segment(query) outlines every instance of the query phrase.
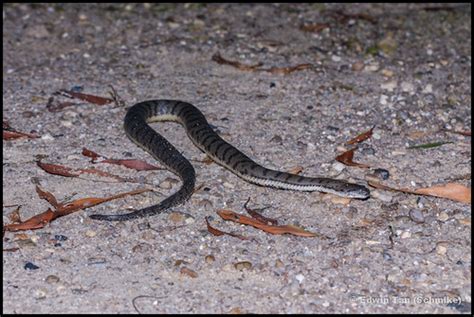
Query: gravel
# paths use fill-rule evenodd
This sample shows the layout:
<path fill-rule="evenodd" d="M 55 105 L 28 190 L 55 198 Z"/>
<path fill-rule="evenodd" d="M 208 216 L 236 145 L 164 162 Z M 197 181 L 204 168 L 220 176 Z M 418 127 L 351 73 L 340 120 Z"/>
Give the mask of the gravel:
<path fill-rule="evenodd" d="M 196 167 L 198 189 L 189 202 L 167 214 L 123 223 L 92 221 L 87 214 L 123 212 L 154 204 L 179 188 L 175 175 L 165 170 L 138 172 L 119 166 L 93 163 L 81 154 L 83 146 L 110 158 L 137 158 L 158 163 L 126 138 L 121 124 L 127 107 L 141 100 L 156 98 L 182 99 L 197 105 L 225 139 L 268 168 L 287 170 L 301 165 L 303 175 L 330 175 L 364 184 L 370 171 L 379 168 L 391 172 L 388 180 L 379 180 L 390 186 L 409 188 L 454 182 L 471 187 L 471 137 L 444 130 L 471 131 L 471 4 L 176 4 L 5 4 L 3 8 L 3 118 L 18 131 L 40 134 L 40 138 L 3 141 L 3 224 L 10 222 L 9 214 L 20 204 L 21 219 L 27 219 L 52 207 L 35 192 L 37 182 L 62 202 L 87 197 L 103 197 L 143 186 L 92 175 L 70 178 L 48 174 L 36 166 L 36 159 L 77 168 L 94 168 L 154 185 L 156 191 L 104 203 L 57 219 L 40 230 L 4 234 L 3 269 L 3 313 L 279 313 L 469 313 L 471 309 L 471 205 L 427 196 L 420 202 L 415 195 L 377 189 L 369 200 L 327 199 L 319 193 L 285 191 L 251 185 L 216 164 L 208 164 L 181 127 L 173 123 L 153 124 Z M 321 234 L 315 238 L 268 234 L 254 228 L 223 221 L 215 212 L 222 208 L 245 214 L 243 206 L 250 196 L 253 208 L 271 206 L 262 212 L 265 216 Z M 334 160 L 347 141 L 375 126 L 374 137 L 364 142 L 366 151 L 356 151 L 354 160 L 372 168 L 343 167 Z M 126 105 L 112 103 L 101 106 L 52 94 L 62 88 L 108 98 L 111 84 Z M 261 63 L 265 69 L 311 63 L 311 67 L 285 75 L 266 71 L 246 71 L 211 60 L 218 51 L 223 58 L 249 65 Z M 206 216 L 213 227 L 252 238 L 246 241 L 227 235 L 215 236 L 207 231 Z M 411 149 L 407 146 L 438 142 L 450 142 L 430 149 Z M 77 103 L 51 113 L 53 101 Z"/>

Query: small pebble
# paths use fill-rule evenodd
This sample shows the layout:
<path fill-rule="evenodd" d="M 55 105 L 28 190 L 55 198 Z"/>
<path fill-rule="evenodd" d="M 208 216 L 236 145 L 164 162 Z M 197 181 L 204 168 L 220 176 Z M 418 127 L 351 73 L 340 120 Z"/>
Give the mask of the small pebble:
<path fill-rule="evenodd" d="M 64 241 L 68 240 L 68 237 L 63 235 L 55 235 L 54 239 L 58 241 Z"/>
<path fill-rule="evenodd" d="M 381 95 L 379 101 L 380 104 L 383 105 L 387 105 L 388 103 L 388 99 L 390 98 L 386 95 Z"/>
<path fill-rule="evenodd" d="M 383 255 L 384 260 L 388 261 L 392 260 L 392 256 L 387 252 L 385 251 L 384 250 Z"/>
<path fill-rule="evenodd" d="M 169 220 L 175 223 L 178 223 L 184 220 L 184 215 L 181 213 L 177 212 L 173 212 L 169 214 L 168 219 Z"/>
<path fill-rule="evenodd" d="M 392 92 L 397 88 L 398 84 L 396 80 L 392 80 L 381 84 L 381 89 L 386 90 Z"/>
<path fill-rule="evenodd" d="M 401 84 L 401 88 L 403 92 L 413 93 L 415 89 L 413 84 L 408 82 L 402 82 Z"/>
<path fill-rule="evenodd" d="M 51 141 L 49 140 L 54 140 L 54 138 L 51 134 L 47 133 L 43 134 L 42 134 L 41 138 L 42 140 L 46 140 Z"/>
<path fill-rule="evenodd" d="M 207 255 L 205 258 L 205 262 L 209 264 L 213 264 L 211 263 L 215 262 L 215 257 L 212 255 Z"/>
<path fill-rule="evenodd" d="M 229 182 L 225 182 L 223 183 L 224 187 L 232 189 L 235 188 L 235 185 Z"/>
<path fill-rule="evenodd" d="M 284 262 L 279 259 L 278 258 L 275 262 L 275 267 L 278 268 L 283 268 L 284 266 Z"/>
<path fill-rule="evenodd" d="M 355 71 L 359 71 L 363 70 L 365 66 L 363 62 L 356 62 L 352 64 L 352 70 Z"/>
<path fill-rule="evenodd" d="M 378 168 L 374 170 L 374 175 L 375 175 L 381 179 L 383 180 L 387 180 L 388 179 L 390 175 L 388 170 L 380 168 Z"/>
<path fill-rule="evenodd" d="M 304 279 L 305 279 L 304 275 L 300 274 L 297 274 L 295 277 L 295 278 L 298 282 L 299 283 L 301 284 Z"/>
<path fill-rule="evenodd" d="M 393 77 L 394 73 L 393 71 L 387 69 L 383 69 L 381 72 L 383 76 L 384 75 L 386 77 Z"/>
<path fill-rule="evenodd" d="M 413 209 L 409 211 L 409 215 L 412 220 L 417 223 L 422 223 L 425 221 L 423 213 L 418 209 Z"/>
<path fill-rule="evenodd" d="M 90 237 L 94 237 L 98 234 L 96 232 L 91 230 L 87 230 L 85 234 L 86 236 L 92 238 Z"/>
<path fill-rule="evenodd" d="M 439 255 L 445 255 L 447 251 L 447 250 L 446 246 L 442 245 L 443 244 L 438 244 L 436 247 L 436 253 Z"/>
<path fill-rule="evenodd" d="M 198 201 L 198 206 L 203 207 L 205 209 L 211 209 L 213 207 L 213 203 L 209 200 L 207 199 L 203 199 Z"/>
<path fill-rule="evenodd" d="M 345 165 L 339 162 L 334 162 L 331 167 L 335 170 L 335 171 L 340 173 L 341 172 L 345 169 Z"/>
<path fill-rule="evenodd" d="M 401 239 L 406 239 L 411 237 L 411 233 L 408 231 L 404 231 L 400 236 Z"/>
<path fill-rule="evenodd" d="M 234 264 L 235 269 L 239 270 L 241 271 L 245 269 L 249 269 L 252 268 L 252 263 L 248 261 L 242 261 Z"/>
<path fill-rule="evenodd" d="M 438 220 L 444 222 L 448 220 L 449 219 L 449 215 L 446 212 L 442 211 L 444 212 L 440 212 L 440 213 L 437 217 Z"/>
<path fill-rule="evenodd" d="M 39 267 L 31 262 L 28 262 L 24 265 L 24 269 L 27 270 L 34 270 L 39 269 Z"/>
<path fill-rule="evenodd" d="M 372 240 L 366 240 L 366 244 L 369 245 L 374 245 L 381 244 L 381 243 L 380 241 Z"/>
<path fill-rule="evenodd" d="M 42 299 L 46 298 L 47 293 L 46 290 L 42 289 L 37 289 L 39 290 L 36 290 L 34 295 L 35 299 Z"/>
<path fill-rule="evenodd" d="M 186 275 L 192 278 L 197 278 L 199 274 L 194 271 L 186 267 L 182 267 L 180 270 L 180 273 L 184 275 Z"/>
<path fill-rule="evenodd" d="M 433 92 L 432 84 L 427 84 L 422 91 L 423 93 L 428 94 Z"/>
<path fill-rule="evenodd" d="M 371 192 L 372 197 L 387 203 L 391 202 L 393 197 L 392 196 L 392 195 L 387 192 L 383 192 L 378 190 L 375 190 Z"/>
<path fill-rule="evenodd" d="M 107 262 L 105 258 L 99 257 L 92 257 L 87 259 L 87 264 L 88 266 L 95 265 L 102 265 L 106 263 Z"/>
<path fill-rule="evenodd" d="M 49 284 L 53 284 L 58 283 L 60 279 L 58 279 L 60 278 L 54 275 L 49 275 L 45 278 L 45 282 Z"/>
<path fill-rule="evenodd" d="M 364 68 L 368 71 L 375 72 L 379 70 L 380 66 L 378 63 L 372 63 L 368 65 Z"/>

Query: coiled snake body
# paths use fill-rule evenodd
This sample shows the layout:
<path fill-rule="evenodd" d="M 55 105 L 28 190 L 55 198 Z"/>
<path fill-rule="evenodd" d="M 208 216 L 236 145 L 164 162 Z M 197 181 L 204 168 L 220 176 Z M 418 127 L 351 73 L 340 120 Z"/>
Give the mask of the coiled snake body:
<path fill-rule="evenodd" d="M 159 161 L 168 169 L 179 176 L 183 183 L 181 188 L 172 195 L 157 204 L 125 214 L 113 215 L 91 215 L 91 219 L 113 221 L 124 221 L 158 214 L 172 207 L 183 203 L 189 199 L 193 192 L 195 184 L 195 170 L 189 161 L 171 144 L 162 136 L 150 127 L 146 122 L 161 121 L 176 121 L 182 124 L 193 143 L 215 161 L 247 181 L 259 185 L 301 191 L 317 191 L 335 194 L 339 196 L 362 199 L 369 198 L 370 192 L 366 187 L 335 179 L 306 177 L 270 169 L 261 166 L 217 135 L 213 130 L 200 110 L 188 103 L 174 100 L 152 100 L 137 103 L 129 109 L 124 120 L 124 129 L 129 138 Z"/>

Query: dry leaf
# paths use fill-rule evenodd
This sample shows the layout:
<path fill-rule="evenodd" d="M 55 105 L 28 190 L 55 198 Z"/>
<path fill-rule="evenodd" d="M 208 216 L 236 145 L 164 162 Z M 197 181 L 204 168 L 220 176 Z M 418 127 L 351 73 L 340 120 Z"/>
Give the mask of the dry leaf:
<path fill-rule="evenodd" d="M 310 237 L 314 237 L 318 235 L 295 226 L 287 225 L 274 226 L 263 223 L 258 220 L 241 215 L 234 212 L 230 210 L 220 210 L 216 212 L 225 220 L 228 220 L 242 224 L 246 224 L 262 230 L 269 233 L 276 234 L 283 234 L 287 233 L 299 236 Z"/>
<path fill-rule="evenodd" d="M 57 201 L 53 194 L 47 191 L 42 190 L 37 184 L 36 186 L 36 191 L 39 197 L 49 202 L 53 207 L 58 208 L 60 205 Z"/>
<path fill-rule="evenodd" d="M 443 131 L 448 132 L 454 133 L 466 136 L 471 136 L 471 131 L 469 130 L 460 131 L 456 130 L 450 130 L 446 129 Z"/>
<path fill-rule="evenodd" d="M 40 168 L 49 173 L 52 174 L 68 177 L 76 177 L 80 175 L 80 173 L 77 173 L 71 172 L 72 170 L 71 168 L 59 165 L 46 163 L 43 163 L 39 160 L 38 159 L 37 164 Z"/>
<path fill-rule="evenodd" d="M 122 182 L 139 182 L 132 179 L 127 179 L 107 172 L 96 169 L 77 169 L 75 170 L 69 167 L 64 166 L 55 164 L 43 163 L 38 160 L 37 165 L 45 171 L 51 174 L 63 176 L 68 177 L 77 177 L 81 174 L 86 173 L 91 174 L 95 174 L 106 177 L 110 177 Z"/>
<path fill-rule="evenodd" d="M 263 223 L 268 224 L 274 225 L 278 225 L 278 221 L 276 219 L 272 219 L 264 216 L 257 212 L 257 209 L 252 209 L 248 208 L 247 205 L 249 203 L 250 199 L 250 196 L 249 198 L 245 204 L 244 205 L 245 210 L 254 218 Z M 267 207 L 263 208 L 258 209 L 260 211 L 266 209 Z"/>
<path fill-rule="evenodd" d="M 98 204 L 129 195 L 139 194 L 151 190 L 149 189 L 140 189 L 103 198 L 85 198 L 79 199 L 67 204 L 58 203 L 55 197 L 51 193 L 41 190 L 37 185 L 37 192 L 41 198 L 46 199 L 48 202 L 57 204 L 54 211 L 50 208 L 46 211 L 40 214 L 34 216 L 20 223 L 4 224 L 4 231 L 10 231 L 31 230 L 43 228 L 46 224 L 59 217 L 64 216 L 73 212 L 79 210 L 94 206 Z"/>
<path fill-rule="evenodd" d="M 212 60 L 218 63 L 219 64 L 223 64 L 232 66 L 241 70 L 249 71 L 253 71 L 257 68 L 263 65 L 264 64 L 260 63 L 253 65 L 246 65 L 239 62 L 234 61 L 230 61 L 222 57 L 218 51 L 217 53 L 216 53 L 212 56 Z"/>
<path fill-rule="evenodd" d="M 31 138 L 39 138 L 40 136 L 36 134 L 26 133 L 17 131 L 11 127 L 7 121 L 3 120 L 3 140 L 8 140 L 17 139 L 22 137 Z"/>
<path fill-rule="evenodd" d="M 92 163 L 106 163 L 124 166 L 128 168 L 133 169 L 140 171 L 153 170 L 159 170 L 163 168 L 152 165 L 142 160 L 132 159 L 109 159 L 101 155 L 86 148 L 83 148 L 82 153 L 85 156 L 92 158 Z M 96 161 L 100 158 L 102 158 L 102 161 Z"/>
<path fill-rule="evenodd" d="M 113 102 L 113 100 L 109 98 L 105 98 L 103 97 L 86 94 L 76 92 L 68 90 L 60 90 L 55 93 L 56 94 L 65 96 L 69 98 L 75 98 L 91 103 L 99 105 L 104 105 Z"/>
<path fill-rule="evenodd" d="M 372 135 L 373 129 L 375 128 L 375 124 L 371 129 L 359 135 L 347 142 L 346 143 L 347 145 L 356 144 L 354 143 L 359 143 L 371 137 Z"/>
<path fill-rule="evenodd" d="M 404 188 L 395 188 L 384 185 L 373 181 L 369 181 L 368 184 L 373 187 L 381 189 L 401 192 L 413 194 L 433 196 L 437 197 L 450 199 L 456 201 L 469 204 L 471 203 L 471 190 L 463 185 L 455 183 L 448 183 L 444 185 L 440 185 L 434 186 L 427 188 L 422 188 L 413 190 Z"/>
<path fill-rule="evenodd" d="M 433 186 L 428 188 L 422 188 L 415 190 L 415 193 L 445 198 L 469 204 L 471 203 L 471 189 L 464 186 L 460 184 L 454 183 L 448 183 L 444 185 Z"/>
<path fill-rule="evenodd" d="M 265 68 L 257 69 L 257 71 L 262 71 L 269 72 L 275 74 L 282 74 L 284 75 L 289 74 L 293 72 L 308 69 L 310 69 L 314 66 L 311 64 L 299 64 L 295 66 L 285 67 L 279 67 Z"/>
<path fill-rule="evenodd" d="M 246 240 L 250 239 L 244 236 L 227 232 L 222 231 L 213 227 L 209 224 L 208 217 L 206 217 L 205 220 L 207 225 L 208 231 L 212 234 L 216 236 L 227 235 L 232 236 L 238 238 L 242 240 Z"/>
<path fill-rule="evenodd" d="M 311 64 L 299 64 L 295 66 L 283 67 L 262 68 L 263 63 L 259 63 L 254 65 L 246 65 L 239 62 L 233 61 L 228 60 L 223 58 L 220 54 L 221 53 L 217 53 L 212 56 L 212 60 L 218 63 L 232 66 L 241 70 L 248 71 L 263 71 L 272 73 L 277 74 L 288 74 L 297 71 L 308 69 L 314 66 Z"/>
<path fill-rule="evenodd" d="M 344 164 L 349 166 L 353 166 L 363 168 L 369 168 L 369 166 L 365 164 L 358 163 L 353 161 L 354 152 L 356 148 L 349 150 L 341 154 L 336 157 L 336 160 Z"/>

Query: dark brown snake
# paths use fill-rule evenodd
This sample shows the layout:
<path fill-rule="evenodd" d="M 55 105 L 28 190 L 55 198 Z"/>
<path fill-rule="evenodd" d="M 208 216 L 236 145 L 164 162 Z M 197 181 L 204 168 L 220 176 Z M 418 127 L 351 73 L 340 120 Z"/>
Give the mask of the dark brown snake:
<path fill-rule="evenodd" d="M 189 161 L 171 144 L 162 136 L 150 127 L 147 123 L 157 121 L 177 121 L 184 126 L 189 137 L 196 146 L 217 162 L 248 182 L 264 186 L 301 191 L 318 191 L 351 198 L 364 199 L 370 197 L 370 191 L 366 187 L 341 180 L 326 178 L 316 178 L 302 176 L 265 168 L 255 162 L 236 148 L 225 141 L 217 134 L 213 130 L 200 110 L 191 104 L 175 100 L 152 100 L 137 103 L 129 109 L 124 120 L 124 129 L 129 138 L 163 164 L 166 168 L 180 177 L 183 184 L 179 190 L 159 203 L 148 207 L 125 214 L 111 215 L 94 214 L 89 217 L 96 220 L 122 221 L 155 215 L 163 212 L 174 206 L 184 203 L 191 197 L 195 186 L 195 170 Z"/>

